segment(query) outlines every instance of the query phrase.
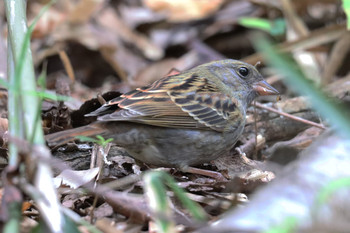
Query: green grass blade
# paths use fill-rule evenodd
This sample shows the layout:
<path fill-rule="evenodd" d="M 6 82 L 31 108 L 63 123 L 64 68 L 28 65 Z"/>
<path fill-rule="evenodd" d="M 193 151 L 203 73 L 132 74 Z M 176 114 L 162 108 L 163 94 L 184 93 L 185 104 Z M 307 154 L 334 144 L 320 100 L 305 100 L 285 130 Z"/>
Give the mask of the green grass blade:
<path fill-rule="evenodd" d="M 265 19 L 249 17 L 241 17 L 238 21 L 239 24 L 245 27 L 250 28 L 258 29 L 263 30 L 268 32 L 271 30 L 272 26 L 270 21 Z"/>
<path fill-rule="evenodd" d="M 289 217 L 288 217 L 280 224 L 276 226 L 274 226 L 269 229 L 263 232 L 266 233 L 291 233 L 295 232 L 296 226 L 297 228 L 298 220 L 296 217 L 292 216 L 291 216 Z"/>
<path fill-rule="evenodd" d="M 149 201 L 150 207 L 155 214 L 154 218 L 156 223 L 158 227 L 158 232 L 174 232 L 174 223 L 172 220 L 173 218 L 171 209 L 169 205 L 165 187 L 163 182 L 163 178 L 166 173 L 158 171 L 153 171 L 151 172 L 147 172 L 144 176 L 145 188 L 147 197 Z"/>
<path fill-rule="evenodd" d="M 329 120 L 329 123 L 335 128 L 337 132 L 346 137 L 350 138 L 350 115 L 347 109 L 343 106 L 326 96 L 326 94 L 316 87 L 308 80 L 305 77 L 294 61 L 288 57 L 284 54 L 278 53 L 276 49 L 272 47 L 271 43 L 268 40 L 261 36 L 257 36 L 255 42 L 257 49 L 261 51 L 267 59 L 267 62 L 281 74 L 285 77 L 286 83 L 295 91 L 302 95 L 305 95 L 309 97 L 311 103 L 316 111 L 318 111 L 325 119 Z"/>
<path fill-rule="evenodd" d="M 342 0 L 343 4 L 343 8 L 347 18 L 347 29 L 350 30 L 350 0 Z"/>
<path fill-rule="evenodd" d="M 337 190 L 345 188 L 350 188 L 350 177 L 345 177 L 343 178 L 337 179 L 328 183 L 325 187 L 321 190 L 316 199 L 316 205 L 319 206 L 327 202 L 332 194 L 336 192 Z"/>
<path fill-rule="evenodd" d="M 281 35 L 285 33 L 286 24 L 284 19 L 280 18 L 278 18 L 274 20 L 269 20 L 260 18 L 250 17 L 242 17 L 238 20 L 238 24 L 245 27 L 249 28 L 262 30 L 267 32 L 274 36 Z"/>
<path fill-rule="evenodd" d="M 190 213 L 194 218 L 195 220 L 200 221 L 205 221 L 207 220 L 207 216 L 205 212 L 200 205 L 193 201 L 189 198 L 184 190 L 177 185 L 175 180 L 168 174 L 162 171 L 152 171 L 154 172 L 146 173 L 149 175 L 145 176 L 149 179 L 151 178 L 157 181 L 152 181 L 158 184 L 159 186 L 158 182 L 164 183 L 174 192 L 175 196 L 179 199 L 182 204 Z M 164 202 L 164 200 L 160 200 L 158 201 Z M 161 190 L 159 190 L 159 192 L 164 192 Z M 160 194 L 158 195 L 162 195 L 164 194 Z M 164 206 L 161 208 L 165 208 Z"/>
<path fill-rule="evenodd" d="M 169 175 L 165 173 L 164 172 L 164 176 L 163 176 L 166 181 L 166 182 L 170 189 L 174 192 L 177 197 L 186 208 L 196 220 L 201 221 L 205 221 L 207 220 L 207 216 L 205 212 L 200 205 L 193 201 L 187 196 L 185 191 L 178 186 L 173 178 Z"/>

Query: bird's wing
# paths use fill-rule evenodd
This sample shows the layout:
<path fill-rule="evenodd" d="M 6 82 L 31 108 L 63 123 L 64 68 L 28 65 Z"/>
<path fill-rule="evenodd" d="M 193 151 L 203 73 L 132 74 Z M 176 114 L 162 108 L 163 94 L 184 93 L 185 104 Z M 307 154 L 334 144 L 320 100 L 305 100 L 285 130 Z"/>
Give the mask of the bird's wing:
<path fill-rule="evenodd" d="M 237 118 L 242 117 L 238 107 L 238 102 L 233 98 L 220 92 L 216 85 L 210 83 L 207 78 L 196 75 L 180 75 L 169 76 L 159 80 L 148 86 L 136 89 L 108 102 L 100 108 L 88 115 L 91 116 L 99 116 L 97 120 L 106 121 L 128 121 L 164 127 L 179 128 L 196 128 L 211 129 L 222 132 L 227 128 L 228 121 Z M 112 109 L 113 113 L 109 113 Z M 117 106 L 119 109 L 115 110 Z"/>

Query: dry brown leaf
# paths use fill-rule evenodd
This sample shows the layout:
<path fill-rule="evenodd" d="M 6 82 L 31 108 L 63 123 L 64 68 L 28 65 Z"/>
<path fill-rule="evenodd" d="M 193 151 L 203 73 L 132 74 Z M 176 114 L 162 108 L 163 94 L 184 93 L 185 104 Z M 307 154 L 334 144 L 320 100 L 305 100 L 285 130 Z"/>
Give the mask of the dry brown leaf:
<path fill-rule="evenodd" d="M 0 118 L 0 135 L 8 130 L 8 120 L 5 118 Z"/>
<path fill-rule="evenodd" d="M 169 73 L 173 69 L 181 71 L 188 69 L 192 67 L 197 63 L 199 59 L 199 55 L 195 52 L 191 51 L 181 57 L 176 59 L 174 58 L 169 58 L 161 60 L 150 65 L 142 69 L 136 74 L 134 78 L 129 79 L 129 84 L 134 87 L 144 86 L 157 80 L 165 76 L 172 75 L 176 73 Z"/>
<path fill-rule="evenodd" d="M 32 34 L 32 38 L 42 38 L 48 35 L 53 31 L 55 30 L 57 26 L 63 22 L 66 18 L 66 14 L 59 11 L 52 7 L 51 7 L 43 14 L 35 26 L 34 30 Z M 30 9 L 34 16 L 38 15 L 43 6 L 40 4 L 33 3 L 32 5 L 31 3 L 31 9 Z"/>
<path fill-rule="evenodd" d="M 63 184 L 75 189 L 93 180 L 97 175 L 100 169 L 96 167 L 91 169 L 78 171 L 68 170 L 64 170 L 61 174 L 54 178 L 54 182 L 57 189 L 62 184 Z M 73 174 L 75 177 L 73 177 L 72 178 Z M 80 179 L 74 179 L 76 178 L 78 178 Z"/>
<path fill-rule="evenodd" d="M 94 12 L 95 12 L 103 6 L 104 1 L 102 0 L 80 0 L 69 13 L 69 21 L 73 23 L 86 23 L 92 16 Z"/>
<path fill-rule="evenodd" d="M 268 158 L 270 162 L 271 161 L 283 165 L 285 165 L 292 161 L 296 159 L 299 152 L 305 149 L 314 141 L 319 137 L 323 130 L 315 127 L 312 127 L 300 133 L 295 137 L 289 140 L 285 141 L 280 141 L 276 143 L 265 151 L 264 156 Z"/>
<path fill-rule="evenodd" d="M 109 219 L 105 218 L 101 218 L 97 220 L 95 224 L 97 228 L 101 230 L 102 232 L 111 233 L 120 233 L 125 232 L 122 226 L 122 230 L 121 227 L 117 228 L 118 227 L 114 226 L 116 223 Z M 137 229 L 140 230 L 141 230 L 141 226 Z M 124 228 L 126 228 L 126 224 L 125 223 Z"/>
<path fill-rule="evenodd" d="M 98 219 L 102 219 L 102 218 L 111 216 L 113 215 L 113 211 L 112 207 L 108 204 L 107 203 L 103 203 L 103 204 L 99 206 L 95 209 L 94 210 L 94 217 Z"/>
<path fill-rule="evenodd" d="M 22 204 L 22 212 L 26 211 L 27 210 L 31 207 L 32 207 L 32 203 L 28 201 L 24 201 Z"/>
<path fill-rule="evenodd" d="M 32 216 L 28 217 L 30 216 L 22 216 L 22 220 L 20 226 L 20 231 L 18 232 L 29 232 L 35 227 L 38 225 L 38 222 L 32 218 Z"/>
<path fill-rule="evenodd" d="M 137 75 L 132 79 L 129 80 L 129 82 L 132 86 L 137 87 L 146 85 L 155 81 L 165 76 L 171 69 L 176 67 L 177 61 L 177 59 L 171 58 L 167 58 L 169 59 L 164 59 L 160 61 L 154 63 L 150 65 L 139 71 Z"/>
<path fill-rule="evenodd" d="M 107 8 L 102 11 L 100 15 L 97 19 L 100 24 L 105 28 L 110 30 L 117 35 L 124 41 L 133 45 L 140 50 L 145 57 L 152 60 L 157 60 L 163 57 L 165 52 L 161 49 L 155 44 L 151 41 L 145 36 L 141 34 L 134 31 L 125 24 L 112 8 Z"/>
<path fill-rule="evenodd" d="M 196 20 L 201 19 L 208 16 L 218 10 L 222 4 L 223 4 L 224 0 L 179 0 L 175 1 L 171 0 L 144 0 L 143 2 L 147 7 L 156 12 L 164 12 L 165 14 L 171 22 L 184 22 L 192 20 Z"/>
<path fill-rule="evenodd" d="M 7 144 L 7 139 L 4 138 L 5 133 L 8 131 L 8 120 L 5 118 L 0 118 L 0 147 Z"/>
<path fill-rule="evenodd" d="M 135 224 L 130 222 L 130 221 L 123 219 L 117 219 L 120 221 L 116 221 L 113 219 L 101 218 L 103 219 L 98 219 L 95 223 L 96 227 L 100 230 L 105 233 L 124 233 L 126 232 L 131 233 L 135 233 L 142 232 L 143 226 L 142 224 Z"/>

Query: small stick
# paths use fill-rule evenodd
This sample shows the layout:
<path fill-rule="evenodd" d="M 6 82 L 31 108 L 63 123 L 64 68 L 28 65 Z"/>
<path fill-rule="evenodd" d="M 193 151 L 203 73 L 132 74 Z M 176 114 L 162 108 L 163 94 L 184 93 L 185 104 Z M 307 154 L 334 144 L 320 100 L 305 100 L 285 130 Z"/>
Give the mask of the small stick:
<path fill-rule="evenodd" d="M 101 94 L 98 94 L 97 97 L 97 99 L 101 105 L 102 105 L 106 104 L 106 100 L 103 98 Z"/>
<path fill-rule="evenodd" d="M 321 129 L 326 129 L 326 127 L 321 124 L 316 123 L 302 118 L 300 117 L 294 116 L 288 113 L 283 112 L 273 108 L 266 106 L 262 105 L 261 103 L 255 102 L 254 106 L 267 110 L 286 117 L 296 121 L 304 123 L 310 125 L 314 126 Z"/>
<path fill-rule="evenodd" d="M 258 133 L 257 118 L 257 110 L 255 106 L 254 108 L 254 122 L 255 138 L 255 148 L 254 150 L 253 159 L 257 160 L 258 158 L 257 159 L 258 147 L 257 149 L 258 141 Z M 254 100 L 254 104 L 256 104 L 256 100 Z M 257 65 L 258 64 L 254 65 L 257 66 Z"/>
<path fill-rule="evenodd" d="M 75 81 L 75 76 L 73 67 L 68 56 L 66 52 L 62 50 L 59 50 L 58 53 L 61 60 L 63 64 L 68 76 L 72 82 L 73 84 Z"/>

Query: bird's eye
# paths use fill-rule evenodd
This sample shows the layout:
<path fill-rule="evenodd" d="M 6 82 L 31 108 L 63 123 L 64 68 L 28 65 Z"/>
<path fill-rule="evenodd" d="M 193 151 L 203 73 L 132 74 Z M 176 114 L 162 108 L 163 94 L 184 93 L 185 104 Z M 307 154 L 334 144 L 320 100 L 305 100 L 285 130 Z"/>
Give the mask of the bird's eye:
<path fill-rule="evenodd" d="M 243 77 L 244 77 L 248 76 L 249 72 L 248 68 L 244 67 L 240 67 L 238 71 L 239 71 L 239 74 Z"/>

